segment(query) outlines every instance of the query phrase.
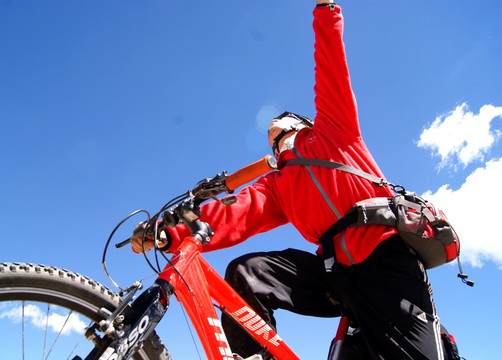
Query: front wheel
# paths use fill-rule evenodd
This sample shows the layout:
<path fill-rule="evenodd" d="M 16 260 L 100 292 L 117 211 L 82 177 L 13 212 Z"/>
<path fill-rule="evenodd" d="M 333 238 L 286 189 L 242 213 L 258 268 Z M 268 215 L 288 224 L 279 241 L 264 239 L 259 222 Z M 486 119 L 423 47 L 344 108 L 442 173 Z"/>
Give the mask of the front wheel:
<path fill-rule="evenodd" d="M 73 272 L 49 266 L 24 263 L 0 263 L 0 324 L 2 331 L 0 342 L 3 356 L 7 359 L 72 359 L 78 355 L 85 356 L 93 349 L 94 344 L 83 335 L 86 327 L 105 318 L 107 313 L 113 312 L 120 302 L 120 297 L 104 286 L 88 278 Z M 154 332 L 144 343 L 142 348 L 137 351 L 133 357 L 134 360 L 172 360 L 158 336 Z"/>

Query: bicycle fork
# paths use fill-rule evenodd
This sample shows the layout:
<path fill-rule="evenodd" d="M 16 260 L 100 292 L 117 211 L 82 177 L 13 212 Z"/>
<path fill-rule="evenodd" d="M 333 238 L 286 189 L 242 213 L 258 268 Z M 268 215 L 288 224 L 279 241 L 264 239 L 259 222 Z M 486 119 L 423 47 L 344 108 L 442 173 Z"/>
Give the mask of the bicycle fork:
<path fill-rule="evenodd" d="M 171 287 L 168 282 L 158 279 L 148 290 L 142 293 L 131 305 L 130 302 L 137 288 L 126 298 L 116 311 L 98 324 L 94 324 L 86 332 L 87 337 L 92 339 L 98 345 L 84 360 L 116 360 L 129 359 L 134 353 L 151 334 L 166 312 L 170 303 L 169 297 L 173 292 Z M 98 328 L 107 335 L 107 339 L 100 339 L 95 333 L 96 328 Z M 72 360 L 82 360 L 78 356 Z M 98 337 L 97 342 L 93 339 Z"/>

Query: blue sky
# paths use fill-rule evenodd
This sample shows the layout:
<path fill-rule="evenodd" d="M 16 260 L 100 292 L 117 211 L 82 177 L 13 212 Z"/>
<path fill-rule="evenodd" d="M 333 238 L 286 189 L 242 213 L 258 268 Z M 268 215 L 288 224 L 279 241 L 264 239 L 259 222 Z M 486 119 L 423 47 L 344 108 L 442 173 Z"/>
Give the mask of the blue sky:
<path fill-rule="evenodd" d="M 199 180 L 225 170 L 232 172 L 270 153 L 265 130 L 272 117 L 287 109 L 314 118 L 312 1 L 197 2 L 177 1 L 70 1 L 0 0 L 0 132 L 2 261 L 36 262 L 68 268 L 110 285 L 99 265 L 104 244 L 115 224 L 136 209 L 158 210 L 166 201 L 192 187 Z M 457 339 L 462 355 L 468 359 L 493 359 L 499 356 L 502 244 L 498 229 L 499 179 L 502 174 L 502 71 L 500 65 L 502 42 L 501 4 L 497 1 L 416 1 L 408 0 L 358 1 L 340 0 L 345 18 L 345 44 L 364 139 L 388 179 L 429 197 L 446 212 L 461 237 L 464 269 L 477 284 L 469 289 L 456 278 L 456 266 L 445 266 L 429 271 L 440 318 Z M 280 334 L 304 360 L 324 359 L 338 321 L 329 319 L 314 319 L 278 312 Z M 248 251 L 293 247 L 315 251 L 288 225 L 240 245 L 205 256 L 221 274 L 231 259 Z M 176 359 L 189 359 L 197 357 L 178 305 L 176 301 L 157 330 Z M 124 286 L 151 273 L 141 257 L 125 249 L 109 253 L 108 264 L 114 279 Z M 136 218 L 121 230 L 124 239 L 140 218 Z"/>

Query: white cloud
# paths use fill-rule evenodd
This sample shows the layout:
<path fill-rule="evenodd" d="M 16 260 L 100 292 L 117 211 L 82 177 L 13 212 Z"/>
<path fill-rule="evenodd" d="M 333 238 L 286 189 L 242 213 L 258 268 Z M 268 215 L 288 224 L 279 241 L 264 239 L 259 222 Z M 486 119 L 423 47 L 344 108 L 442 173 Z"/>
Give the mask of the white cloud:
<path fill-rule="evenodd" d="M 67 314 L 64 315 L 51 311 L 47 317 L 47 310 L 44 311 L 37 306 L 32 304 L 29 304 L 24 306 L 24 314 L 25 322 L 27 322 L 38 328 L 45 329 L 47 325 L 51 331 L 58 333 L 63 327 L 62 335 L 68 335 L 74 331 L 80 334 L 84 332 L 86 325 L 79 317 L 77 314 L 73 313 L 68 316 Z M 0 319 L 6 318 L 15 323 L 20 323 L 22 320 L 22 305 L 6 309 L 2 307 L 2 311 L 0 314 Z"/>
<path fill-rule="evenodd" d="M 464 167 L 475 160 L 483 160 L 483 157 L 489 149 L 501 135 L 501 131 L 490 128 L 493 120 L 502 116 L 502 107 L 496 107 L 492 105 L 485 105 L 480 109 L 479 114 L 474 114 L 469 111 L 468 104 L 464 103 L 449 113 L 437 117 L 430 127 L 423 130 L 418 143 L 419 147 L 432 149 L 433 154 L 441 157 L 440 168 L 445 166 L 454 164 L 458 160 Z"/>
<path fill-rule="evenodd" d="M 441 186 L 436 192 L 428 191 L 423 195 L 445 212 L 458 234 L 461 242 L 461 258 L 463 262 L 476 266 L 481 266 L 487 261 L 492 261 L 502 266 L 502 241 L 498 226 L 499 218 L 498 207 L 502 200 L 502 194 L 497 190 L 502 176 L 502 157 L 487 162 L 481 167 L 472 172 L 458 190 L 453 190 L 447 185 Z M 439 168 L 449 165 L 454 166 L 458 162 L 465 166 L 476 160 L 483 160 L 488 151 L 501 136 L 501 131 L 493 128 L 493 120 L 502 117 L 502 107 L 496 107 L 492 105 L 484 105 L 476 115 L 471 112 L 465 102 L 449 113 L 436 118 L 432 125 L 422 132 L 418 146 L 431 149 L 433 153 L 441 158 Z"/>
<path fill-rule="evenodd" d="M 439 208 L 443 210 L 459 235 L 461 246 L 461 260 L 474 266 L 482 266 L 484 262 L 489 261 L 502 265 L 502 236 L 498 225 L 500 220 L 499 207 L 502 202 L 502 194 L 499 190 L 502 173 L 502 158 L 486 162 L 485 167 L 479 168 L 467 177 L 465 183 L 457 190 L 453 190 L 446 184 L 433 193 L 429 191 L 423 196 Z"/>

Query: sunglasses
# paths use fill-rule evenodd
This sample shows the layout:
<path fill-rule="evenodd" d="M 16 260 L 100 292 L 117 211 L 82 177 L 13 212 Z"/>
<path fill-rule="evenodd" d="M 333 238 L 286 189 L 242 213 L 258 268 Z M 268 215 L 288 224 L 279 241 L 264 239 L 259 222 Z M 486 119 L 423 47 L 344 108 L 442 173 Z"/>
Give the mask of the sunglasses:
<path fill-rule="evenodd" d="M 313 126 L 313 122 L 308 118 L 304 116 L 289 112 L 286 111 L 275 118 L 277 121 L 283 118 L 288 117 L 295 119 L 299 121 L 306 126 L 310 128 Z M 274 155 L 278 152 L 279 143 L 284 136 L 289 132 L 298 130 L 295 124 L 291 126 L 284 129 L 273 139 L 273 143 L 272 148 Z"/>
<path fill-rule="evenodd" d="M 300 121 L 307 126 L 311 128 L 313 125 L 313 121 L 306 117 L 301 115 L 296 114 L 291 112 L 286 111 L 284 112 L 275 118 L 275 119 L 279 120 L 285 117 L 290 117 L 296 119 Z"/>

